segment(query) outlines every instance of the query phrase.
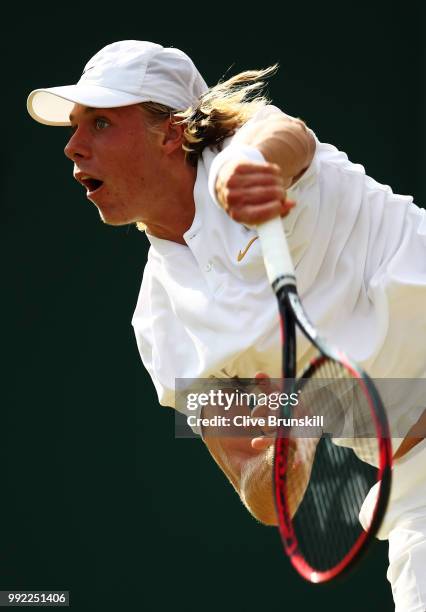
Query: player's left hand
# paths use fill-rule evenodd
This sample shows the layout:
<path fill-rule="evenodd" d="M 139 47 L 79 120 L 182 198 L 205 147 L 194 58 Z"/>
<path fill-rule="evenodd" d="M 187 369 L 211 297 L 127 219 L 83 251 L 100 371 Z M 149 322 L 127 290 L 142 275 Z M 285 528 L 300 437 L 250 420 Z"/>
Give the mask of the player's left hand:
<path fill-rule="evenodd" d="M 263 435 L 252 438 L 251 443 L 252 448 L 256 450 L 264 450 L 271 446 L 275 443 L 275 437 L 277 430 L 276 428 L 267 425 L 262 427 Z M 262 372 L 258 372 L 255 377 L 257 384 L 258 390 L 264 394 L 269 395 L 280 391 L 279 387 L 273 385 L 268 375 Z M 258 405 L 253 410 L 251 414 L 252 417 L 262 417 L 267 420 L 271 412 L 267 405 Z"/>
<path fill-rule="evenodd" d="M 218 200 L 230 217 L 238 222 L 250 225 L 255 225 L 279 216 L 285 217 L 295 205 L 295 201 L 287 200 L 286 189 L 290 186 L 285 183 L 280 167 L 276 164 L 267 162 L 263 163 L 242 160 L 238 161 L 233 160 L 224 164 L 219 173 L 216 182 L 216 192 Z"/>

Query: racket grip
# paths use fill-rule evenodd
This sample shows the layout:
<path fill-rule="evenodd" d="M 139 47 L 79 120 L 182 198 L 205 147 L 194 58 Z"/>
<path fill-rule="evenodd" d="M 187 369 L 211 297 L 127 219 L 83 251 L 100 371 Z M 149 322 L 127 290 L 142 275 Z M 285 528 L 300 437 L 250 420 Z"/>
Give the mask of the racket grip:
<path fill-rule="evenodd" d="M 280 278 L 285 277 L 285 284 L 296 284 L 294 268 L 291 258 L 281 218 L 277 217 L 273 219 L 261 224 L 256 227 L 260 240 L 262 248 L 265 266 L 270 283 L 273 284 Z"/>

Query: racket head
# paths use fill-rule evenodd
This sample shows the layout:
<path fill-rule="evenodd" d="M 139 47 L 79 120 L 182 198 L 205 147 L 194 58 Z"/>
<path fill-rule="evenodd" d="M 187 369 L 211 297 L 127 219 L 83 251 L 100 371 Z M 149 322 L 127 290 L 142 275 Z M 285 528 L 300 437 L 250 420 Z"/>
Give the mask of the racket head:
<path fill-rule="evenodd" d="M 345 437 L 349 432 L 340 432 L 340 437 L 321 432 L 311 438 L 292 427 L 280 427 L 275 443 L 274 480 L 275 500 L 280 532 L 285 550 L 293 566 L 303 578 L 314 583 L 327 582 L 347 572 L 365 553 L 379 528 L 385 513 L 390 492 L 392 456 L 391 442 L 385 410 L 373 383 L 365 372 L 341 353 L 328 351 L 322 346 L 322 351 L 297 381 L 293 381 L 304 414 L 312 414 L 310 407 L 320 400 L 332 412 L 340 406 L 346 419 L 349 410 L 359 420 L 352 423 L 352 438 Z M 359 514 L 366 497 L 373 485 L 376 491 L 366 530 L 360 525 Z"/>

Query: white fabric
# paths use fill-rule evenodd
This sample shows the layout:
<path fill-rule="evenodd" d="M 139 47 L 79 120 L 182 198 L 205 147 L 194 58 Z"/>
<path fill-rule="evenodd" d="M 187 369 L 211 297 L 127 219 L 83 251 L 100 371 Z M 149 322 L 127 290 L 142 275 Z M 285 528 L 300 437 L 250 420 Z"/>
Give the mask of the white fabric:
<path fill-rule="evenodd" d="M 422 518 L 402 520 L 389 534 L 389 567 L 387 573 L 387 578 L 391 584 L 395 607 L 395 612 L 425 612 L 426 608 L 426 512 Z"/>
<path fill-rule="evenodd" d="M 317 141 L 317 149 L 310 167 L 287 194 L 298 203 L 283 222 L 295 267 L 299 293 L 309 316 L 322 335 L 357 361 L 376 379 L 426 378 L 426 212 L 413 204 L 411 197 L 393 194 L 392 190 L 367 176 L 362 166 L 350 162 L 345 154 L 334 147 Z M 237 262 L 237 255 L 255 235 L 254 231 L 234 222 L 214 202 L 207 189 L 208 175 L 216 153 L 207 149 L 198 165 L 194 194 L 196 211 L 192 226 L 184 236 L 187 246 L 148 236 L 151 244 L 140 293 L 132 322 L 142 360 L 153 380 L 161 405 L 174 406 L 174 378 L 251 377 L 259 370 L 279 378 L 281 359 L 277 305 L 265 273 L 259 242 L 255 241 L 241 261 Z M 420 612 L 425 610 L 426 526 L 426 496 L 425 445 L 421 444 L 396 466 L 391 505 L 380 535 L 390 540 L 390 565 L 388 577 L 391 582 L 398 612 Z M 400 385 L 395 379 L 396 385 L 383 386 L 395 451 L 402 438 L 424 409 L 423 384 Z M 307 341 L 301 335 L 298 339 L 298 369 L 304 367 L 312 355 Z M 281 111 L 269 106 L 250 121 L 254 122 Z M 366 504 L 364 520 L 368 520 L 368 505 L 374 495 L 373 489 Z"/>
<path fill-rule="evenodd" d="M 275 218 L 254 228 L 258 234 L 262 247 L 263 258 L 265 263 L 266 273 L 271 286 L 279 276 L 288 275 L 294 275 L 294 268 L 286 241 L 284 237 L 281 219 Z M 234 160 L 240 161 L 242 160 L 256 162 L 265 163 L 265 159 L 262 153 L 254 147 L 240 143 L 234 144 L 225 148 L 215 157 L 209 171 L 208 184 L 209 194 L 218 206 L 220 206 L 216 192 L 216 186 L 217 178 L 222 167 L 226 162 Z"/>
<path fill-rule="evenodd" d="M 387 577 L 391 585 L 396 608 L 396 612 L 424 612 L 426 608 L 426 452 L 426 441 L 423 441 L 395 463 L 393 470 L 392 486 L 388 509 L 377 537 L 389 540 L 389 565 Z M 370 491 L 361 509 L 360 520 L 365 529 L 369 525 L 376 500 L 378 485 L 375 485 Z"/>
<path fill-rule="evenodd" d="M 392 477 L 392 485 L 388 510 L 377 535 L 378 539 L 384 540 L 389 538 L 390 534 L 401 520 L 426 520 L 426 440 L 417 445 L 408 453 L 394 463 Z M 370 491 L 362 506 L 359 519 L 364 529 L 368 529 L 376 503 L 378 488 L 377 483 Z M 426 579 L 426 557 L 425 559 L 425 581 Z"/>
<path fill-rule="evenodd" d="M 126 40 L 113 43 L 103 48 L 89 60 L 78 83 L 74 85 L 46 88 L 34 90 L 28 97 L 27 106 L 30 115 L 38 122 L 49 125 L 70 125 L 69 115 L 75 103 L 96 108 L 108 108 L 125 106 L 150 101 L 166 105 L 177 111 L 182 111 L 196 104 L 203 93 L 207 90 L 207 86 L 191 59 L 183 52 L 175 48 L 165 48 L 158 44 L 145 41 Z"/>
<path fill-rule="evenodd" d="M 366 175 L 362 166 L 349 162 L 346 155 L 330 145 L 317 142 L 317 149 L 311 166 L 287 194 L 298 203 L 285 219 L 284 224 L 296 271 L 299 292 L 308 314 L 323 336 L 354 358 L 375 378 L 424 378 L 426 368 L 426 212 L 413 205 L 411 197 L 393 194 L 389 187 L 379 184 Z M 259 240 L 254 242 L 243 259 L 238 263 L 237 255 L 255 235 L 254 231 L 235 222 L 213 202 L 207 188 L 208 174 L 215 157 L 214 151 L 206 149 L 199 163 L 194 191 L 196 211 L 192 226 L 184 236 L 187 246 L 148 236 L 151 246 L 136 309 L 132 320 L 141 357 L 154 382 L 161 405 L 174 406 L 174 378 L 202 378 L 227 376 L 252 377 L 258 370 L 279 378 L 281 361 L 277 304 L 265 274 Z M 401 418 L 405 424 L 404 432 L 416 421 L 423 406 L 418 387 L 413 385 L 414 397 L 399 397 L 396 391 L 387 400 L 391 430 L 396 439 L 401 437 Z M 308 343 L 301 335 L 298 340 L 298 368 L 304 367 L 313 353 Z M 268 106 L 250 121 L 256 122 L 280 110 Z"/>

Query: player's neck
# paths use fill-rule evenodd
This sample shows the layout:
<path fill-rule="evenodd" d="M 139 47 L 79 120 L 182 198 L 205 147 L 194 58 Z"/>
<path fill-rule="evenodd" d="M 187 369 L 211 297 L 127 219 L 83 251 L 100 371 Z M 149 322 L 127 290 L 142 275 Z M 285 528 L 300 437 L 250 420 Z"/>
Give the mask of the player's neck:
<path fill-rule="evenodd" d="M 177 172 L 170 171 L 167 175 L 167 187 L 164 191 L 164 196 L 159 204 L 159 209 L 164 211 L 161 219 L 146 223 L 148 233 L 158 238 L 175 242 L 186 245 L 183 235 L 192 225 L 195 213 L 194 188 L 197 172 L 196 168 L 185 163 L 183 167 L 179 167 Z"/>

